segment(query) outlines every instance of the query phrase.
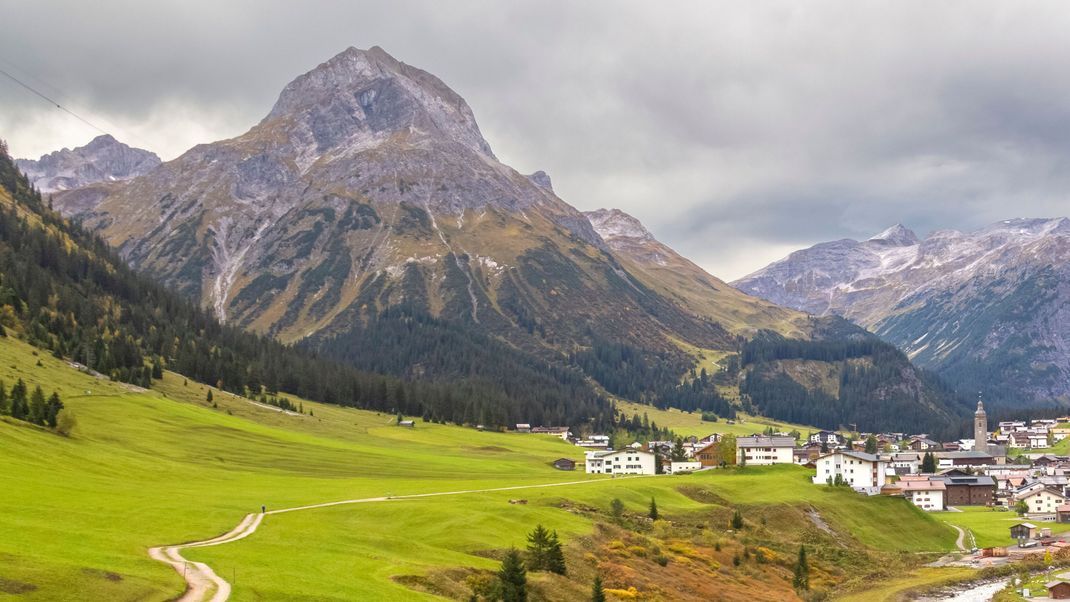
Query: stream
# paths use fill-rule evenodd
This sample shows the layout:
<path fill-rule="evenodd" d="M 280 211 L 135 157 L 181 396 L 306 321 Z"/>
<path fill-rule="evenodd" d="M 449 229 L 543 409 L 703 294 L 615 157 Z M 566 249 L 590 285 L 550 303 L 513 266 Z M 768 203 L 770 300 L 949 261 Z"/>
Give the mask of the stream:
<path fill-rule="evenodd" d="M 915 602 L 987 602 L 1008 584 L 1010 578 L 1005 577 L 975 582 L 966 583 L 942 589 L 935 592 L 931 592 L 912 599 Z"/>

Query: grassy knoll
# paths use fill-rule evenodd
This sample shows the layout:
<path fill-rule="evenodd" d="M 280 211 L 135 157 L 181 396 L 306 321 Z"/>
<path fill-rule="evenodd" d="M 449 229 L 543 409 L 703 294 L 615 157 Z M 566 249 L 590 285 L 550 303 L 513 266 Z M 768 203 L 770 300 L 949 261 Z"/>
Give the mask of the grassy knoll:
<path fill-rule="evenodd" d="M 1044 522 L 1033 521 L 1020 517 L 1012 511 L 997 511 L 982 507 L 970 507 L 964 506 L 959 508 L 962 512 L 946 512 L 934 513 L 935 517 L 944 522 L 972 531 L 976 539 L 978 547 L 1004 546 L 1016 543 L 1009 535 L 1009 528 L 1020 521 L 1032 522 L 1040 527 L 1051 528 L 1053 533 L 1058 533 L 1070 531 L 1070 523 Z"/>
<path fill-rule="evenodd" d="M 700 473 L 689 476 L 623 479 L 562 487 L 345 506 L 272 516 L 258 534 L 225 547 L 190 550 L 189 557 L 220 567 L 233 567 L 249 583 L 236 589 L 238 601 L 278 597 L 311 566 L 321 578 L 305 585 L 314 598 L 419 598 L 394 580 L 401 575 L 419 575 L 449 566 L 495 567 L 498 563 L 480 552 L 523 545 L 525 532 L 538 522 L 557 530 L 567 539 L 583 535 L 595 528 L 590 516 L 561 510 L 570 504 L 605 509 L 613 498 L 620 498 L 631 513 L 643 514 L 651 497 L 656 497 L 661 513 L 674 519 L 712 512 L 728 503 L 740 508 L 757 529 L 800 537 L 813 526 L 796 512 L 785 512 L 785 506 L 813 507 L 836 531 L 835 539 L 854 538 L 876 550 L 916 552 L 950 550 L 954 540 L 952 532 L 902 500 L 883 497 L 867 498 L 841 488 L 835 489 L 808 484 L 808 472 L 793 465 Z M 886 528 L 888 524 L 909 525 L 910 535 Z M 297 553 L 293 548 L 294 542 L 311 542 Z M 527 500 L 525 505 L 508 504 L 515 497 Z M 723 530 L 728 524 L 711 524 L 712 529 Z"/>
<path fill-rule="evenodd" d="M 684 412 L 673 408 L 661 410 L 651 406 L 625 401 L 617 401 L 617 408 L 629 416 L 636 414 L 640 416 L 646 413 L 652 422 L 656 422 L 659 427 L 668 427 L 681 436 L 693 435 L 703 437 L 713 433 L 728 433 L 745 436 L 762 431 L 769 426 L 779 431 L 789 432 L 797 429 L 805 437 L 807 433 L 821 430 L 814 427 L 792 424 L 761 417 L 752 416 L 741 413 L 731 426 L 724 418 L 714 422 L 703 421 L 699 412 Z"/>
<path fill-rule="evenodd" d="M 387 426 L 388 416 L 304 402 L 316 416 L 287 416 L 214 391 L 218 410 L 205 406 L 203 388 L 173 375 L 160 392 L 133 392 L 118 384 L 89 377 L 12 339 L 0 339 L 0 376 L 9 386 L 18 378 L 59 392 L 79 423 L 71 439 L 11 420 L 0 421 L 0 458 L 5 486 L 0 488 L 0 556 L 5 587 L 41 599 L 66 599 L 76 592 L 93 599 L 168 599 L 181 589 L 181 580 L 168 568 L 145 557 L 147 546 L 188 540 L 226 531 L 244 514 L 261 506 L 278 507 L 365 496 L 583 479 L 585 474 L 554 471 L 547 463 L 560 456 L 581 457 L 576 448 L 553 438 L 492 433 L 421 423 L 413 431 Z"/>
<path fill-rule="evenodd" d="M 9 386 L 18 378 L 59 392 L 79 423 L 71 438 L 10 420 L 0 420 L 0 534 L 0 593 L 18 593 L 26 599 L 171 599 L 183 588 L 178 574 L 146 557 L 146 547 L 203 538 L 231 529 L 243 515 L 265 504 L 271 509 L 354 498 L 586 480 L 585 474 L 554 471 L 548 463 L 561 456 L 582 459 L 580 450 L 552 437 L 485 432 L 419 422 L 413 430 L 391 427 L 392 416 L 305 402 L 306 415 L 287 415 L 214 390 L 214 407 L 205 400 L 208 388 L 170 373 L 148 393 L 92 377 L 10 338 L 0 340 L 0 378 Z M 723 535 L 731 507 L 739 507 L 747 517 L 749 537 L 779 541 L 786 559 L 800 542 L 816 538 L 844 549 L 913 552 L 951 549 L 955 535 L 942 524 L 900 500 L 861 497 L 849 491 L 810 485 L 806 469 L 782 466 L 701 473 L 687 476 L 599 480 L 561 487 L 350 505 L 268 516 L 258 533 L 237 543 L 188 551 L 188 557 L 208 561 L 235 584 L 235 599 L 294 598 L 299 593 L 308 599 L 421 599 L 430 596 L 410 588 L 411 581 L 453 567 L 494 568 L 494 550 L 523 543 L 525 535 L 537 521 L 557 530 L 572 548 L 578 572 L 585 578 L 583 543 L 601 528 L 610 499 L 621 498 L 629 512 L 641 516 L 654 496 L 663 514 Z M 751 543 L 745 538 L 727 543 L 716 563 L 695 552 L 680 551 L 665 568 L 633 552 L 627 562 L 647 562 L 642 572 L 616 574 L 618 582 L 685 568 L 688 561 L 731 566 L 732 555 Z M 784 563 L 750 568 L 724 578 L 742 588 L 776 568 L 783 588 Z M 815 509 L 832 533 L 819 532 L 803 510 Z M 840 552 L 819 559 L 833 569 L 850 556 Z M 582 591 L 590 581 L 571 583 Z"/>

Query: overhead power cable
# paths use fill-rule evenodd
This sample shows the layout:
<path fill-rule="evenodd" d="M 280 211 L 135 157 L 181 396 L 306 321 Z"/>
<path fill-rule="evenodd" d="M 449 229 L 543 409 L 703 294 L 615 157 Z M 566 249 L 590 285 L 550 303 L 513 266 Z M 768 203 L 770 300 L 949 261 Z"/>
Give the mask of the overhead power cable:
<path fill-rule="evenodd" d="M 88 126 L 98 131 L 103 134 L 110 134 L 106 131 L 62 105 L 58 102 L 13 75 L 0 68 L 0 73 L 27 90 L 77 119 Z"/>

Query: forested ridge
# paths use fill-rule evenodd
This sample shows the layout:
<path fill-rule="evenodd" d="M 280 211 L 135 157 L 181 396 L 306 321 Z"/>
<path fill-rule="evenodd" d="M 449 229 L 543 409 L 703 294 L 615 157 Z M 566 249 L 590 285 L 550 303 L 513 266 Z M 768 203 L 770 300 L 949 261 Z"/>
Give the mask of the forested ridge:
<path fill-rule="evenodd" d="M 407 360 L 396 352 L 403 345 L 391 345 L 389 329 L 415 346 L 431 330 L 446 334 L 443 352 L 457 367 L 454 378 L 411 380 L 359 370 L 320 356 L 314 348 L 296 349 L 265 337 L 222 325 L 204 310 L 129 267 L 99 238 L 53 212 L 16 167 L 5 146 L 0 143 L 0 185 L 11 199 L 0 204 L 0 322 L 4 329 L 59 357 L 73 360 L 114 379 L 148 387 L 164 367 L 243 396 L 284 392 L 319 401 L 425 417 L 426 419 L 502 426 L 520 422 L 608 427 L 615 422 L 611 405 L 595 393 L 575 369 L 554 366 L 516 354 L 488 340 L 471 340 L 456 353 L 463 337 L 410 316 L 400 315 L 381 321 L 372 335 L 383 338 L 383 345 L 368 343 L 376 337 L 345 341 L 350 354 L 379 355 L 382 362 Z M 497 356 L 498 375 L 478 371 L 481 356 L 472 356 L 465 365 L 463 348 Z"/>
<path fill-rule="evenodd" d="M 768 334 L 753 339 L 744 345 L 741 354 L 745 372 L 740 381 L 740 392 L 754 409 L 764 415 L 788 421 L 828 428 L 852 425 L 861 430 L 891 430 L 909 432 L 926 432 L 939 436 L 955 437 L 962 429 L 969 407 L 965 399 L 933 374 L 913 366 L 899 349 L 874 337 L 827 341 L 801 341 Z M 782 363 L 788 361 L 817 361 L 833 365 L 838 379 L 836 395 L 817 387 L 808 387 L 789 376 Z"/>

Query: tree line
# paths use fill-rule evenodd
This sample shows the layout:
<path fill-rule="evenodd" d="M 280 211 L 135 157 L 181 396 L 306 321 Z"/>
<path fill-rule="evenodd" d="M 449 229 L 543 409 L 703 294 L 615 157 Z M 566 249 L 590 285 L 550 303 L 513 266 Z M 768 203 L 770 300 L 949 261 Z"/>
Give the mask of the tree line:
<path fill-rule="evenodd" d="M 104 241 L 54 212 L 15 165 L 4 146 L 0 144 L 0 185 L 14 202 L 0 203 L 0 325 L 39 348 L 72 360 L 113 379 L 148 387 L 167 368 L 238 395 L 276 395 L 281 391 L 313 400 L 381 411 L 398 411 L 435 420 L 501 426 L 523 422 L 606 429 L 613 425 L 612 405 L 595 393 L 577 370 L 524 356 L 491 339 L 469 338 L 427 317 L 403 313 L 385 315 L 362 337 L 297 348 L 220 323 L 197 305 L 127 266 Z M 424 378 L 400 368 L 410 358 L 405 350 L 421 345 L 433 345 L 434 357 L 453 368 L 444 377 Z M 341 363 L 357 355 L 380 357 L 379 362 L 364 362 L 372 371 L 360 370 Z"/>

